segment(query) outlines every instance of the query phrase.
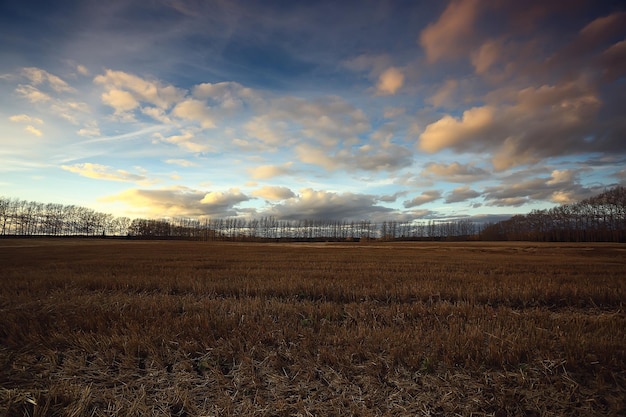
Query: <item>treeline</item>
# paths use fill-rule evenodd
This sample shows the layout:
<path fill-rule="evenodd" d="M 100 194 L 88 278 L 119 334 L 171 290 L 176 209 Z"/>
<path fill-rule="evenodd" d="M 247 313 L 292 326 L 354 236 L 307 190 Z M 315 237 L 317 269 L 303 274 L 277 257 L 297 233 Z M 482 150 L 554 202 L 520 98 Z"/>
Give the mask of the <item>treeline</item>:
<path fill-rule="evenodd" d="M 626 187 L 615 187 L 595 196 L 576 203 L 568 204 L 544 210 L 534 210 L 526 215 L 517 215 L 505 221 L 493 224 L 485 225 L 480 234 L 481 240 L 501 240 L 510 241 L 514 240 L 533 241 L 562 242 L 626 242 Z"/>
<path fill-rule="evenodd" d="M 126 217 L 115 217 L 110 214 L 98 212 L 81 206 L 34 202 L 30 201 L 0 197 L 0 235 L 37 236 L 90 236 L 113 235 L 126 235 L 132 221 Z"/>
<path fill-rule="evenodd" d="M 148 238 L 177 238 L 201 240 L 226 240 L 241 241 L 270 240 L 293 241 L 348 241 L 377 239 L 386 240 L 456 239 L 465 241 L 478 233 L 476 224 L 468 220 L 444 222 L 408 222 L 386 221 L 378 224 L 367 220 L 359 221 L 315 220 L 282 220 L 271 217 L 263 217 L 259 219 L 241 219 L 237 218 L 219 219 L 167 219 L 162 220 L 134 219 L 129 228 L 129 235 L 133 237 Z"/>
<path fill-rule="evenodd" d="M 19 236 L 119 236 L 141 239 L 178 239 L 201 240 L 264 241 L 270 240 L 293 241 L 329 241 L 384 240 L 505 240 L 548 241 L 599 241 L 626 242 L 626 187 L 616 187 L 597 196 L 575 203 L 544 210 L 534 210 L 526 215 L 517 215 L 508 220 L 492 224 L 480 225 L 468 219 L 449 221 L 410 221 L 406 222 L 390 221 L 375 223 L 367 220 L 357 221 L 331 220 L 284 220 L 269 216 L 256 219 L 231 218 L 223 219 L 194 219 L 190 218 L 152 219 L 131 219 L 98 212 L 88 208 L 72 205 L 50 204 L 0 197 L 0 234 Z"/>
<path fill-rule="evenodd" d="M 387 221 L 378 224 L 368 221 L 306 220 L 282 220 L 271 216 L 254 219 L 231 218 L 223 219 L 201 219 L 185 218 L 157 219 L 131 219 L 98 212 L 88 208 L 73 205 L 51 204 L 0 197 L 0 235 L 9 236 L 113 236 L 146 239 L 232 240 L 242 241 L 248 240 L 319 241 L 325 240 L 346 241 L 377 239 L 387 240 L 434 239 L 468 239 L 477 234 L 478 228 L 476 224 L 468 220 L 437 222 L 409 222 Z"/>

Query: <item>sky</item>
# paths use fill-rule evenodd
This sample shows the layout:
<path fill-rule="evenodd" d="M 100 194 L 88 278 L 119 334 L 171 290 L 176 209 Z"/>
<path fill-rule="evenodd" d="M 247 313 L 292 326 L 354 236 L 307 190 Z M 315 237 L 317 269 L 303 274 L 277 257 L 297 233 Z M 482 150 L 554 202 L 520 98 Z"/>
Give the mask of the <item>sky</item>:
<path fill-rule="evenodd" d="M 0 195 L 24 200 L 79 205 L 119 216 L 150 218 L 256 218 L 397 221 L 457 220 L 494 221 L 587 198 L 626 182 L 626 7 L 619 1 L 556 0 L 350 1 L 135 0 L 13 1 L 0 1 Z"/>

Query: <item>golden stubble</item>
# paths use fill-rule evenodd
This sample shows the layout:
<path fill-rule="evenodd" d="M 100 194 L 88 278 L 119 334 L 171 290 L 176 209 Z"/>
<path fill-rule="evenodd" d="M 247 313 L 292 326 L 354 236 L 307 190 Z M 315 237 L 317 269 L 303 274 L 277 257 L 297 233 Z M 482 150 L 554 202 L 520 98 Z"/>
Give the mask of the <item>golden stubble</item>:
<path fill-rule="evenodd" d="M 623 310 L 626 281 L 625 246 L 609 244 L 455 243 L 273 244 L 22 239 L 0 241 L 0 317 L 0 409 L 7 415 L 143 415 L 420 415 L 470 415 L 616 415 L 624 411 L 626 317 Z"/>

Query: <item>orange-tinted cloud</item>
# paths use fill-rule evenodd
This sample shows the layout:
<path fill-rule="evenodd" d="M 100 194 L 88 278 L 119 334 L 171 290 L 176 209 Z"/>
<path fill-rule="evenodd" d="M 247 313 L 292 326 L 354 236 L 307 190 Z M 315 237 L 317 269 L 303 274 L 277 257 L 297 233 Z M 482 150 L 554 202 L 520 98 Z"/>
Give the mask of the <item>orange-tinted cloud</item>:
<path fill-rule="evenodd" d="M 114 108 L 115 114 L 119 115 L 132 110 L 139 106 L 139 102 L 135 99 L 133 95 L 126 91 L 116 89 L 112 89 L 102 94 L 102 102 L 107 105 Z"/>
<path fill-rule="evenodd" d="M 428 61 L 432 63 L 441 59 L 454 58 L 466 53 L 469 42 L 474 38 L 474 23 L 478 15 L 481 4 L 480 0 L 453 0 L 447 7 L 437 21 L 429 25 L 421 32 L 419 40 L 420 44 L 424 48 Z"/>
<path fill-rule="evenodd" d="M 494 125 L 496 109 L 490 106 L 476 107 L 464 111 L 461 118 L 456 118 L 447 114 L 439 120 L 427 126 L 425 130 L 420 137 L 419 148 L 427 152 L 436 152 L 443 149 L 457 146 L 465 141 L 474 140 L 482 134 L 487 132 Z"/>
<path fill-rule="evenodd" d="M 276 186 L 265 186 L 250 193 L 254 196 L 269 200 L 283 200 L 295 197 L 295 194 L 290 189 L 286 187 Z"/>
<path fill-rule="evenodd" d="M 459 103 L 454 99 L 456 96 L 456 94 L 459 87 L 459 81 L 452 79 L 445 81 L 435 94 L 427 99 L 433 106 L 438 107 L 449 107 L 453 106 Z"/>
<path fill-rule="evenodd" d="M 495 170 L 503 170 L 520 164 L 536 162 L 542 158 L 566 154 L 575 150 L 591 150 L 594 145 L 587 140 L 597 122 L 596 116 L 601 106 L 601 102 L 592 87 L 581 82 L 568 82 L 563 84 L 524 88 L 515 93 L 509 92 L 506 97 L 509 102 L 489 104 L 464 111 L 461 117 L 446 115 L 426 127 L 419 139 L 419 149 L 430 153 L 452 148 L 458 152 L 471 151 L 483 151 L 492 152 L 492 162 Z"/>
<path fill-rule="evenodd" d="M 227 191 L 217 191 L 207 192 L 181 186 L 158 189 L 129 189 L 117 194 L 100 199 L 100 201 L 107 202 L 123 203 L 131 207 L 148 213 L 156 217 L 224 217 L 235 216 L 239 213 L 235 207 L 242 202 L 249 200 L 248 196 L 235 189 L 231 189 Z"/>
<path fill-rule="evenodd" d="M 395 67 L 390 67 L 383 72 L 379 77 L 377 88 L 377 95 L 393 95 L 403 86 L 405 77 L 402 71 Z"/>
<path fill-rule="evenodd" d="M 626 75 L 626 40 L 617 43 L 611 46 L 602 53 L 599 60 L 602 67 L 603 75 L 605 80 L 612 81 L 617 79 Z"/>
<path fill-rule="evenodd" d="M 138 76 L 121 71 L 107 69 L 104 74 L 100 74 L 94 78 L 94 83 L 102 85 L 108 90 L 114 89 L 127 91 L 133 95 L 137 101 L 149 103 L 161 108 L 166 108 L 171 106 L 172 104 L 181 100 L 183 95 L 182 91 L 170 85 L 163 85 L 159 82 L 144 79 Z"/>
<path fill-rule="evenodd" d="M 483 169 L 474 166 L 470 164 L 462 164 L 455 162 L 447 164 L 445 163 L 440 163 L 432 162 L 427 164 L 421 172 L 420 176 L 433 178 L 435 180 L 462 183 L 470 183 L 490 177 L 490 173 Z"/>
<path fill-rule="evenodd" d="M 471 60 L 477 74 L 483 74 L 487 72 L 493 64 L 494 65 L 498 60 L 498 59 L 502 54 L 502 46 L 500 41 L 489 39 L 482 44 L 478 49 L 474 51 L 471 57 Z"/>
<path fill-rule="evenodd" d="M 254 179 L 267 179 L 279 176 L 288 174 L 291 170 L 290 168 L 293 164 L 289 162 L 281 165 L 265 165 L 252 168 L 247 170 Z"/>

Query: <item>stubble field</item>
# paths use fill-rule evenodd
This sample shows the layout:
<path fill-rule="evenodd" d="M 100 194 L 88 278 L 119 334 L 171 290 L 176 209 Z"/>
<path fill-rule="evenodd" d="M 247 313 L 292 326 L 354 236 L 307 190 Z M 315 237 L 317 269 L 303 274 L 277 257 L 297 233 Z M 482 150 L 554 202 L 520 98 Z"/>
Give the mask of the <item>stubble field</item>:
<path fill-rule="evenodd" d="M 354 416 L 411 415 L 438 416 L 612 416 L 626 415 L 626 246 L 621 244 L 451 243 L 436 242 L 408 243 L 283 244 L 156 241 L 5 239 L 0 240 L 0 416 L 235 416 Z"/>

